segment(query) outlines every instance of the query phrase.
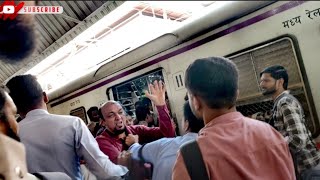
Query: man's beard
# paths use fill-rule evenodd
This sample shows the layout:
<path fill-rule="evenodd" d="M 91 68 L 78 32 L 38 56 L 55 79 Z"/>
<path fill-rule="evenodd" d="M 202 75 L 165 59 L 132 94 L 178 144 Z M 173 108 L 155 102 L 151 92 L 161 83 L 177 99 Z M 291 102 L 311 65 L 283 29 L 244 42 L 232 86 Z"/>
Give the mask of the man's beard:
<path fill-rule="evenodd" d="M 33 19 L 29 17 L 25 17 L 27 15 L 18 15 L 16 19 L 12 20 L 9 19 L 5 20 L 0 20 L 0 59 L 8 63 L 16 63 L 26 58 L 32 54 L 35 47 L 35 37 L 34 24 Z M 29 18 L 31 19 L 25 19 Z"/>
<path fill-rule="evenodd" d="M 114 129 L 114 132 L 113 132 L 115 135 L 119 135 L 123 133 L 124 131 L 125 133 L 126 128 L 125 127 L 122 129 Z"/>
<path fill-rule="evenodd" d="M 263 91 L 262 94 L 265 95 L 265 96 L 274 94 L 276 92 L 276 88 L 274 88 L 270 90 Z"/>

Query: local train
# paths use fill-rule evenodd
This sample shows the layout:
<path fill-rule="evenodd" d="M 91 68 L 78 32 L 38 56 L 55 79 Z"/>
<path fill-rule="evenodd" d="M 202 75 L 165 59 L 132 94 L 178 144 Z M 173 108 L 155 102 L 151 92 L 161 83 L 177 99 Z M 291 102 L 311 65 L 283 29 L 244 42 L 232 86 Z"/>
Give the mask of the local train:
<path fill-rule="evenodd" d="M 306 115 L 307 125 L 315 138 L 319 136 L 320 95 L 318 91 L 320 86 L 319 76 L 320 59 L 320 1 L 242 1 L 238 2 L 230 2 L 222 8 L 216 10 L 174 31 L 163 35 L 103 65 L 96 71 L 84 76 L 49 94 L 48 110 L 52 113 L 61 114 L 71 114 L 81 117 L 85 122 L 89 121 L 85 111 L 92 106 L 99 106 L 109 99 L 120 101 L 129 111 L 134 111 L 134 103 L 143 96 L 143 92 L 148 89 L 147 84 L 156 79 L 160 79 L 164 81 L 173 118 L 177 119 L 179 126 L 182 116 L 182 107 L 186 93 L 184 81 L 184 73 L 189 64 L 199 58 L 214 56 L 222 56 L 230 58 L 238 66 L 240 75 L 239 84 L 240 95 L 237 101 L 237 109 L 248 117 L 257 112 L 266 112 L 272 109 L 272 102 L 270 98 L 262 96 L 259 85 L 259 73 L 267 66 L 279 64 L 287 68 L 289 75 L 289 89 L 302 103 Z"/>

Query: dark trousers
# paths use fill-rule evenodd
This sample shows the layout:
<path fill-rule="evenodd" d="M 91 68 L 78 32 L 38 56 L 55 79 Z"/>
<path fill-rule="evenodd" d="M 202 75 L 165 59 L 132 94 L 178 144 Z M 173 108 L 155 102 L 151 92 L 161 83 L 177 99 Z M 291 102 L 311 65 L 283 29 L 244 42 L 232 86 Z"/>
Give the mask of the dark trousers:
<path fill-rule="evenodd" d="M 301 178 L 299 179 L 304 180 L 320 180 L 320 164 L 318 164 L 318 165 L 310 169 L 306 170 L 301 173 Z"/>

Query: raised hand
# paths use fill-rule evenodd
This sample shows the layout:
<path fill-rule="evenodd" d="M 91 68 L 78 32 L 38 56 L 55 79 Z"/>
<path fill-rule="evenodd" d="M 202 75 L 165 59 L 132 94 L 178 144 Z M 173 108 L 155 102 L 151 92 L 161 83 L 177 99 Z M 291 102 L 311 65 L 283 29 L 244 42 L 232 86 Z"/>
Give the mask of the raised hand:
<path fill-rule="evenodd" d="M 149 84 L 149 88 L 151 92 L 151 94 L 147 91 L 145 91 L 146 97 L 147 97 L 152 101 L 153 101 L 156 106 L 159 106 L 166 105 L 165 98 L 165 90 L 164 83 L 161 81 L 154 81 L 154 83 L 153 84 Z"/>

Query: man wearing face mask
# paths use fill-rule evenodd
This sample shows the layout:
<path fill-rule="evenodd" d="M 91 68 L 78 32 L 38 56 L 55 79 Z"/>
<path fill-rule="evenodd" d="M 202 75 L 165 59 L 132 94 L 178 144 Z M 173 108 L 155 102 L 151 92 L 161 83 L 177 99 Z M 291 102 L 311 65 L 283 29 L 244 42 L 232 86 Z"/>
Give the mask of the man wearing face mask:
<path fill-rule="evenodd" d="M 171 124 L 171 120 L 165 101 L 165 89 L 161 81 L 158 83 L 156 80 L 153 85 L 149 85 L 152 94 L 146 92 L 146 96 L 153 101 L 157 108 L 159 115 L 159 121 L 160 127 L 149 127 L 142 125 L 134 125 L 126 126 L 125 123 L 126 115 L 125 111 L 119 103 L 115 101 L 109 101 L 102 105 L 100 113 L 105 123 L 106 127 L 105 131 L 100 135 L 96 139 L 98 143 L 101 150 L 109 157 L 112 162 L 117 163 L 117 157 L 123 150 L 127 150 L 128 148 L 125 143 L 126 136 L 129 134 L 138 135 L 140 144 L 147 143 L 159 139 L 163 137 L 174 137 L 174 132 L 173 128 Z"/>
<path fill-rule="evenodd" d="M 294 96 L 290 95 L 288 89 L 287 91 L 289 77 L 285 68 L 279 65 L 274 66 L 268 67 L 261 72 L 260 75 L 261 81 L 260 85 L 262 90 L 263 95 L 270 95 L 274 102 L 272 120 L 270 124 L 274 126 L 285 138 L 291 150 L 292 154 L 296 158 L 297 168 L 298 172 L 304 180 L 311 170 L 320 170 L 320 155 L 312 138 L 311 133 L 307 127 L 306 127 L 303 109 L 300 103 Z"/>

